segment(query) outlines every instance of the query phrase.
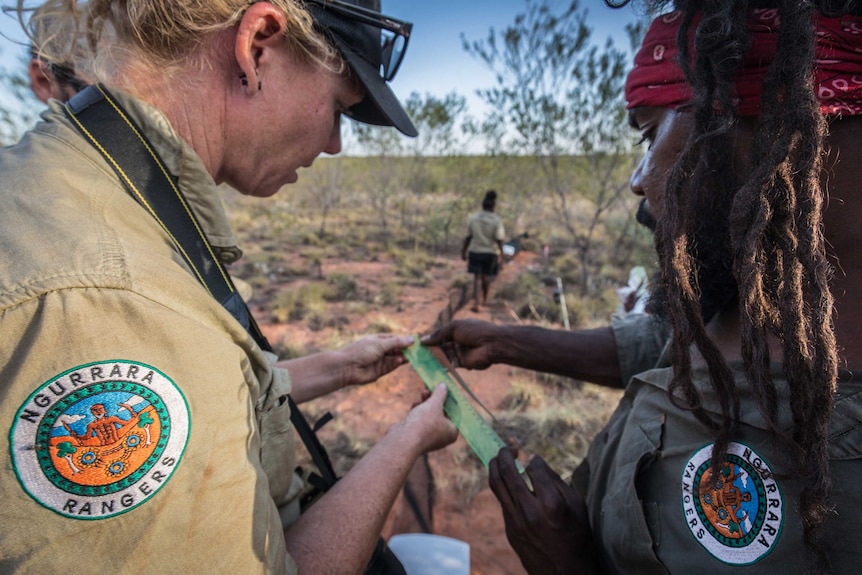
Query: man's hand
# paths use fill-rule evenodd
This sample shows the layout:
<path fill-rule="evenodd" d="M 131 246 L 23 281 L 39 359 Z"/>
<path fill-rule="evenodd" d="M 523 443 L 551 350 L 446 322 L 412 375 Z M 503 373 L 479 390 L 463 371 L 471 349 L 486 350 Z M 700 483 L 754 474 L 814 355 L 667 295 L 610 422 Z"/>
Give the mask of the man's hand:
<path fill-rule="evenodd" d="M 469 369 L 485 369 L 491 365 L 491 348 L 492 336 L 500 329 L 495 324 L 479 320 L 456 320 L 442 327 L 428 336 L 422 338 L 422 343 L 428 346 L 439 346 L 455 367 L 463 367 Z"/>
<path fill-rule="evenodd" d="M 530 575 L 591 575 L 599 573 L 585 503 L 580 493 L 573 487 L 566 483 L 539 457 L 533 458 L 526 471 L 532 482 L 533 492 L 531 492 L 515 466 L 516 449 L 503 448 L 490 463 L 489 470 L 490 487 L 501 503 L 508 541 L 521 559 L 524 566 Z"/>

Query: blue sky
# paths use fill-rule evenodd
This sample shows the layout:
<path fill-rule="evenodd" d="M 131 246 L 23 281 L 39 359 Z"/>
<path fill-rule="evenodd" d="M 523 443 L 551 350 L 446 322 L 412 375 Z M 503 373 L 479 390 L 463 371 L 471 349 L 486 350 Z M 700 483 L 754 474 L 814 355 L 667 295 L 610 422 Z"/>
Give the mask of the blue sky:
<path fill-rule="evenodd" d="M 494 86 L 494 77 L 484 64 L 463 51 L 461 37 L 462 33 L 469 40 L 485 39 L 491 27 L 501 30 L 513 23 L 516 15 L 525 12 L 526 0 L 382 0 L 383 12 L 414 23 L 413 33 L 404 62 L 391 86 L 402 100 L 414 92 L 442 97 L 454 91 L 468 98 L 469 111 L 475 115 L 482 103 L 475 95 L 476 89 Z M 581 0 L 580 7 L 588 11 L 587 22 L 593 29 L 592 39 L 601 45 L 609 35 L 620 48 L 628 49 L 628 40 L 624 30 L 627 23 L 636 21 L 639 15 L 634 8 L 610 9 L 600 0 Z M 569 3 L 564 0 L 551 0 L 562 9 Z"/>
<path fill-rule="evenodd" d="M 526 0 L 382 0 L 383 12 L 414 23 L 413 35 L 404 62 L 392 84 L 393 90 L 403 100 L 413 92 L 443 97 L 453 91 L 467 97 L 471 113 L 477 113 L 480 102 L 475 96 L 476 89 L 491 87 L 494 81 L 492 73 L 481 63 L 462 50 L 461 33 L 471 40 L 485 39 L 491 26 L 499 31 L 513 22 L 516 14 L 525 12 Z M 602 0 L 581 0 L 580 6 L 588 10 L 588 23 L 593 29 L 593 40 L 602 42 L 610 35 L 619 47 L 628 47 L 624 31 L 625 24 L 634 21 L 637 16 L 631 7 L 614 10 L 607 8 Z M 24 38 L 16 21 L 11 15 L 0 14 L 0 65 L 11 70 L 20 64 L 20 59 L 27 49 L 11 42 L 8 38 L 20 40 Z M 550 0 L 562 8 L 568 3 L 564 0 Z"/>

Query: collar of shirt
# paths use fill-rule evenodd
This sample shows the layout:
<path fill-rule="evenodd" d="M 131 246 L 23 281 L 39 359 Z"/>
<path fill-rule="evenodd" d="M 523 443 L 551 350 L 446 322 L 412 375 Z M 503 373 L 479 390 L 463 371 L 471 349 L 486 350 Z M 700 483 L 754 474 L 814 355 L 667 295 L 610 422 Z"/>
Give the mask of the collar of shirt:
<path fill-rule="evenodd" d="M 175 131 L 162 112 L 148 103 L 115 89 L 110 91 L 131 119 L 136 123 L 162 160 L 170 174 L 176 177 L 180 188 L 198 220 L 205 235 L 223 263 L 230 264 L 238 260 L 242 253 L 231 227 L 221 199 L 221 191 L 197 154 Z M 60 116 L 51 119 L 71 125 L 62 112 L 62 104 L 51 101 L 51 109 Z"/>

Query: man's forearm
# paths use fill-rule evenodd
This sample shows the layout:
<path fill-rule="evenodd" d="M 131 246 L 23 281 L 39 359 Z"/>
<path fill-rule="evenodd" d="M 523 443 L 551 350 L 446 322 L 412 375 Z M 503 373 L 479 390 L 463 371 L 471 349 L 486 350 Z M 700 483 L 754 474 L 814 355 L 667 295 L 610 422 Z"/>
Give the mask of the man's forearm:
<path fill-rule="evenodd" d="M 555 330 L 531 326 L 500 326 L 491 347 L 491 363 L 502 363 L 538 371 L 547 372 L 617 388 L 623 387 L 619 366 L 616 342 L 611 326 L 596 329 L 575 331 Z"/>

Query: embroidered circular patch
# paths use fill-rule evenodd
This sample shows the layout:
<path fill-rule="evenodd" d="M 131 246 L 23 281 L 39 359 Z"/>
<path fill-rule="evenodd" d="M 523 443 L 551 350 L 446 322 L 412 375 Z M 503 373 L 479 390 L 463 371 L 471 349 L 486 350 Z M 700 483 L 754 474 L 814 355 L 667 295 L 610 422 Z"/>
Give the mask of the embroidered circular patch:
<path fill-rule="evenodd" d="M 186 401 L 180 390 L 166 375 L 145 364 L 122 360 L 96 363 L 75 367 L 42 384 L 19 409 L 10 432 L 10 449 L 14 470 L 25 491 L 43 506 L 67 517 L 90 520 L 112 517 L 132 510 L 150 499 L 170 478 L 180 461 L 189 437 L 190 417 Z"/>
<path fill-rule="evenodd" d="M 732 442 L 728 447 L 727 457 L 718 474 L 713 474 L 711 466 L 712 444 L 703 447 L 688 460 L 682 476 L 682 495 L 684 516 L 693 535 L 706 550 L 722 562 L 733 565 L 749 565 L 757 562 L 771 551 L 780 535 L 783 522 L 783 500 L 780 489 L 766 461 L 746 445 Z"/>

